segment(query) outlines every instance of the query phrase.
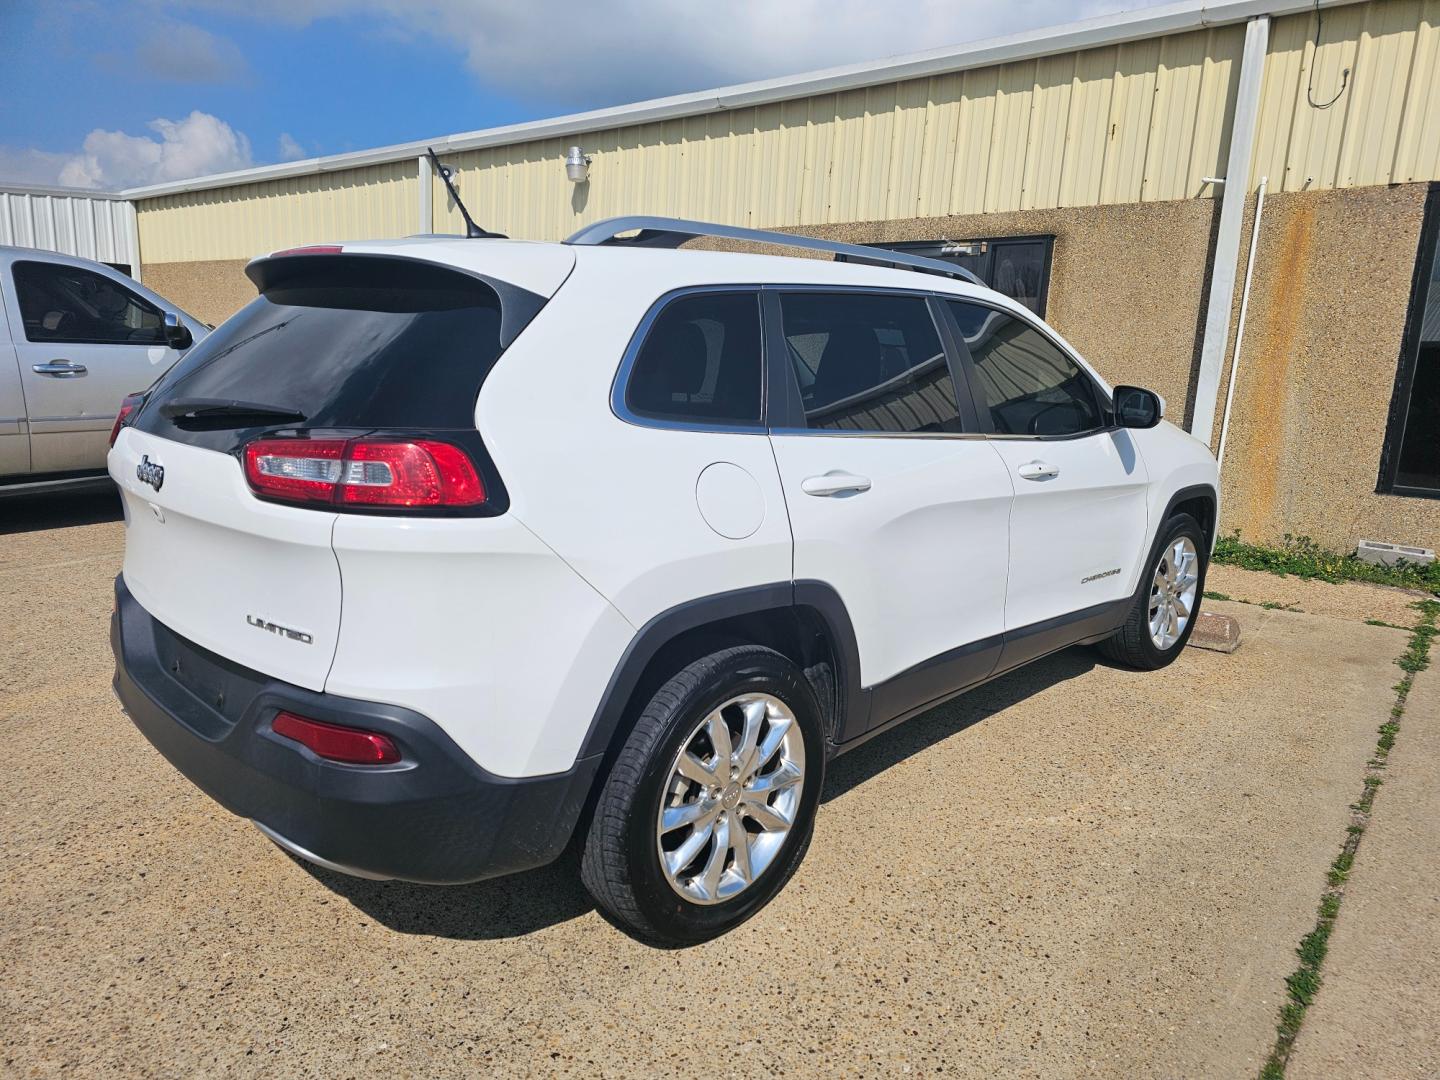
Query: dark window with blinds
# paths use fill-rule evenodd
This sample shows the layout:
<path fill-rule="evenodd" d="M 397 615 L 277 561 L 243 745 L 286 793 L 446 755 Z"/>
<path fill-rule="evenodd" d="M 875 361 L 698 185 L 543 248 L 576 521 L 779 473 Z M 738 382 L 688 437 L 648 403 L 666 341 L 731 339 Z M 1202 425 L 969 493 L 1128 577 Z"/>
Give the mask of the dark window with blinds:
<path fill-rule="evenodd" d="M 1397 494 L 1440 498 L 1440 250 L 1440 184 L 1432 184 L 1426 205 L 1406 327 L 1382 458 L 1379 491 Z"/>

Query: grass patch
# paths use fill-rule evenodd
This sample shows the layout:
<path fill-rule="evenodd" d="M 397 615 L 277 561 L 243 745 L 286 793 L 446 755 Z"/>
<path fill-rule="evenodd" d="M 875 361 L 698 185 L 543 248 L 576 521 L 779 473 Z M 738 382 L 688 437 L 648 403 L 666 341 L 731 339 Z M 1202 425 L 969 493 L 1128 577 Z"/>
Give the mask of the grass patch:
<path fill-rule="evenodd" d="M 1403 562 L 1393 567 L 1364 562 L 1352 554 L 1346 555 L 1326 550 L 1309 537 L 1286 534 L 1280 547 L 1275 548 L 1243 542 L 1237 529 L 1231 536 L 1218 538 L 1212 558 L 1215 563 L 1330 582 L 1355 581 L 1440 592 L 1440 561 L 1427 565 Z"/>
<path fill-rule="evenodd" d="M 1428 600 L 1415 603 L 1421 619 L 1412 632 L 1405 652 L 1395 662 L 1405 673 L 1395 688 L 1396 698 L 1388 721 L 1379 727 L 1375 753 L 1367 766 L 1359 799 L 1350 806 L 1353 816 L 1340 851 L 1327 873 L 1327 884 L 1319 902 L 1315 927 L 1301 940 L 1296 950 L 1299 962 L 1295 971 L 1286 978 L 1287 999 L 1280 1009 L 1274 1046 L 1260 1071 L 1260 1080 L 1282 1080 L 1305 1016 L 1323 982 L 1322 969 L 1328 949 L 1328 943 L 1342 905 L 1346 885 L 1371 814 L 1376 794 L 1383 781 L 1381 775 L 1400 728 L 1400 721 L 1416 673 L 1427 668 L 1440 614 L 1440 602 Z"/>

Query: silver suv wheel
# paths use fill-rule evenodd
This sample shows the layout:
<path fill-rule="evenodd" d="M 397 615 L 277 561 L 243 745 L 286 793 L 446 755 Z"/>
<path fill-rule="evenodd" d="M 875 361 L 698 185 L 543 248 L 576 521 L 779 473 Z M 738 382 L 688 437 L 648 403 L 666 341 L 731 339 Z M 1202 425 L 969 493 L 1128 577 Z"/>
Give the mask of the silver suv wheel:
<path fill-rule="evenodd" d="M 1180 639 L 1195 608 L 1199 563 L 1197 549 L 1190 537 L 1182 535 L 1176 538 L 1161 554 L 1156 566 L 1149 598 L 1148 617 L 1151 640 L 1159 650 L 1168 650 Z"/>
<path fill-rule="evenodd" d="M 706 716 L 685 740 L 672 766 L 657 824 L 656 839 L 661 866 L 670 886 L 690 903 L 713 904 L 734 898 L 761 876 L 783 846 L 796 818 L 805 781 L 805 742 L 792 710 L 782 701 L 769 694 L 755 693 L 736 696 Z"/>

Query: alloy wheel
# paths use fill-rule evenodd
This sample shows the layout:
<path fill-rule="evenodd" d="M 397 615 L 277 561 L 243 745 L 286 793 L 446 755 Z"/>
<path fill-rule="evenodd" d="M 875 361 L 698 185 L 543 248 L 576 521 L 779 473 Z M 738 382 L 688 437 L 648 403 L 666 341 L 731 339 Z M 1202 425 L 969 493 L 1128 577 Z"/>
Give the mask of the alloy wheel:
<path fill-rule="evenodd" d="M 1148 616 L 1150 636 L 1154 646 L 1163 651 L 1171 649 L 1183 634 L 1195 608 L 1199 563 L 1196 546 L 1189 536 L 1180 536 L 1170 543 L 1161 554 L 1155 570 L 1149 599 Z"/>
<path fill-rule="evenodd" d="M 731 899 L 749 887 L 771 865 L 795 824 L 805 780 L 805 752 L 803 735 L 791 709 L 781 700 L 766 693 L 737 695 L 704 717 L 686 738 L 672 766 L 658 818 L 656 840 L 661 867 L 670 886 L 690 903 L 713 904 Z"/>

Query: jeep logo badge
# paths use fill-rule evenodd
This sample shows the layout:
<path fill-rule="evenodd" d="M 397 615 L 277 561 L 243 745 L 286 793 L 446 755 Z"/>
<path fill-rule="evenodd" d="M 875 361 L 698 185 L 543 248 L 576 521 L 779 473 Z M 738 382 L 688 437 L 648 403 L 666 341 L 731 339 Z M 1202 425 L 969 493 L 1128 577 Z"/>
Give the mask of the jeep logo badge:
<path fill-rule="evenodd" d="M 150 485 L 158 492 L 162 487 L 164 480 L 164 465 L 150 461 L 148 454 L 143 456 L 136 468 L 136 476 L 142 482 Z"/>

